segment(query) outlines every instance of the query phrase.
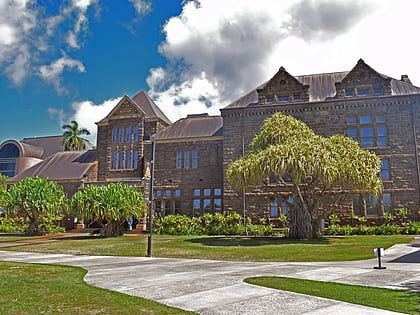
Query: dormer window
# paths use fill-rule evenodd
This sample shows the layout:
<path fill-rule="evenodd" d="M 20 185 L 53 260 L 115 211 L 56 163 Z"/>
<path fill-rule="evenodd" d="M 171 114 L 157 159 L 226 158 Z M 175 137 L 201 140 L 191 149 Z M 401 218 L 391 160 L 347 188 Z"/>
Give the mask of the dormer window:
<path fill-rule="evenodd" d="M 267 103 L 273 103 L 275 101 L 274 97 L 267 97 L 266 100 Z"/>
<path fill-rule="evenodd" d="M 301 99 L 301 95 L 300 94 L 297 94 L 293 95 L 293 100 L 298 101 L 302 100 Z"/>
<path fill-rule="evenodd" d="M 381 87 L 377 87 L 375 88 L 374 89 L 374 94 L 377 95 L 383 95 L 383 89 Z"/>
<path fill-rule="evenodd" d="M 285 96 L 278 96 L 278 101 L 280 102 L 284 102 L 289 101 L 289 96 L 287 95 Z"/>
<path fill-rule="evenodd" d="M 354 94 L 353 90 L 346 90 L 345 92 L 345 96 L 350 97 L 348 96 L 353 96 Z"/>
<path fill-rule="evenodd" d="M 357 93 L 360 97 L 361 96 L 369 95 L 370 93 L 369 89 L 358 89 Z"/>

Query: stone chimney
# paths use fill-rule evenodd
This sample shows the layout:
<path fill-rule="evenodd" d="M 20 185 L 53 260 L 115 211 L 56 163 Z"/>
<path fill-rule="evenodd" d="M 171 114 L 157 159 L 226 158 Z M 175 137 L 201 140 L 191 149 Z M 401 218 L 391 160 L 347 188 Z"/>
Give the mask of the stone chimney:
<path fill-rule="evenodd" d="M 404 83 L 412 84 L 408 76 L 409 75 L 401 75 L 401 81 L 406 82 Z"/>

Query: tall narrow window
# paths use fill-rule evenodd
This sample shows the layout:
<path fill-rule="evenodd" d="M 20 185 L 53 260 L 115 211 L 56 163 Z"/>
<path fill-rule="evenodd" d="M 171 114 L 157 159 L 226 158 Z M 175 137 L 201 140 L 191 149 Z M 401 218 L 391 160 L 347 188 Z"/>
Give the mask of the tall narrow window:
<path fill-rule="evenodd" d="M 124 168 L 128 169 L 131 169 L 131 153 L 132 152 L 128 151 L 126 153 L 126 158 L 125 163 L 126 161 L 126 167 Z"/>
<path fill-rule="evenodd" d="M 119 169 L 123 169 L 124 167 L 124 152 L 119 152 L 119 156 L 118 167 Z"/>
<path fill-rule="evenodd" d="M 388 180 L 390 179 L 389 170 L 389 164 L 387 159 L 383 159 L 381 162 L 381 171 L 380 173 L 382 180 Z"/>
<path fill-rule="evenodd" d="M 205 212 L 209 213 L 211 209 L 211 199 L 204 199 L 203 202 L 203 212 Z"/>
<path fill-rule="evenodd" d="M 177 168 L 182 168 L 183 166 L 183 151 L 179 150 L 178 152 L 177 150 Z"/>
<path fill-rule="evenodd" d="M 128 125 L 126 133 L 127 141 L 127 142 L 131 142 L 132 140 L 132 128 L 133 127 L 129 126 Z"/>
<path fill-rule="evenodd" d="M 134 151 L 133 154 L 133 168 L 135 169 L 139 168 L 138 167 L 139 152 L 138 151 Z"/>
<path fill-rule="evenodd" d="M 291 207 L 293 204 L 293 198 L 294 197 L 290 196 L 285 200 L 284 199 L 281 206 L 282 210 L 282 214 L 288 215 Z"/>
<path fill-rule="evenodd" d="M 198 150 L 193 150 L 193 157 L 192 166 L 193 168 L 197 168 L 198 166 L 198 158 L 199 158 L 198 154 Z"/>
<path fill-rule="evenodd" d="M 367 195 L 365 196 L 366 200 L 366 215 L 369 216 L 378 216 L 379 214 L 379 203 L 377 197 L 374 195 Z"/>
<path fill-rule="evenodd" d="M 190 168 L 191 166 L 191 162 L 190 158 L 191 160 L 190 152 L 188 149 L 186 152 L 185 150 L 184 159 L 184 167 L 186 168 Z"/>
<path fill-rule="evenodd" d="M 383 193 L 382 196 L 382 203 L 384 212 L 391 212 L 391 194 L 389 193 Z"/>
<path fill-rule="evenodd" d="M 373 127 L 362 127 L 360 128 L 361 138 L 361 147 L 373 147 L 374 145 L 374 138 Z"/>
<path fill-rule="evenodd" d="M 201 214 L 201 200 L 199 199 L 194 199 L 193 202 L 193 215 L 196 216 L 200 216 Z"/>
<path fill-rule="evenodd" d="M 221 212 L 222 208 L 222 200 L 220 199 L 214 199 L 214 210 L 217 212 Z"/>
<path fill-rule="evenodd" d="M 113 128 L 113 142 L 116 143 L 118 138 L 118 128 Z"/>
<path fill-rule="evenodd" d="M 385 126 L 378 126 L 377 129 L 377 146 L 387 146 L 386 128 Z"/>
<path fill-rule="evenodd" d="M 126 128 L 122 127 L 120 128 L 119 141 L 120 142 L 124 142 L 125 138 L 125 129 Z"/>
<path fill-rule="evenodd" d="M 117 152 L 112 152 L 111 167 L 111 169 L 116 169 L 117 165 Z"/>
<path fill-rule="evenodd" d="M 134 129 L 134 141 L 137 141 L 135 142 L 139 141 L 139 126 L 135 126 Z"/>
<path fill-rule="evenodd" d="M 271 197 L 270 200 L 270 217 L 274 217 L 275 218 L 279 217 L 279 210 L 278 199 L 274 197 Z"/>

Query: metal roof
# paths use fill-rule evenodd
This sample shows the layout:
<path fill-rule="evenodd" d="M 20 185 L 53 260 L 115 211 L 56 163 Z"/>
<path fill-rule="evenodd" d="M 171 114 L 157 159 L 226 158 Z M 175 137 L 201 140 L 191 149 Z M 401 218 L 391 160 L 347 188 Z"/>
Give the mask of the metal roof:
<path fill-rule="evenodd" d="M 17 182 L 22 180 L 25 178 L 35 176 L 52 180 L 60 181 L 61 180 L 80 180 L 85 177 L 96 160 L 96 150 L 89 150 L 87 151 L 66 151 L 58 152 L 21 173 L 8 180 L 8 182 Z"/>
<path fill-rule="evenodd" d="M 303 84 L 309 85 L 309 96 L 310 102 L 321 101 L 332 98 L 336 95 L 336 89 L 335 82 L 341 82 L 351 71 L 344 71 L 341 72 L 295 76 L 295 78 Z M 416 94 L 420 93 L 420 88 L 402 80 L 398 80 L 382 74 L 378 73 L 381 77 L 390 79 L 391 91 L 391 95 L 399 95 Z M 225 107 L 226 109 L 231 108 L 240 108 L 258 105 L 258 96 L 257 89 L 263 89 L 270 80 L 268 80 L 256 88 Z"/>
<path fill-rule="evenodd" d="M 137 94 L 133 97 L 131 99 L 134 103 L 138 105 L 144 112 L 146 114 L 146 118 L 159 118 L 168 124 L 171 124 L 171 122 L 161 110 L 154 102 L 149 96 L 149 95 L 142 90 Z"/>
<path fill-rule="evenodd" d="M 223 134 L 223 120 L 221 116 L 210 116 L 207 114 L 198 114 L 194 115 L 188 115 L 187 118 L 183 118 L 177 121 L 165 129 L 155 134 L 154 135 L 154 139 L 159 140 L 177 139 L 207 137 L 220 136 L 224 135 Z"/>

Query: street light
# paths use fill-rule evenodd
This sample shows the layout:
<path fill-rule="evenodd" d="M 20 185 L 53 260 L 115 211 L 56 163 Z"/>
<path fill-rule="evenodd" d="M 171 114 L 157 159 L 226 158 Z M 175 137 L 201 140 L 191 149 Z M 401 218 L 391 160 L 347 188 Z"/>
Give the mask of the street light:
<path fill-rule="evenodd" d="M 148 238 L 147 253 L 146 257 L 151 257 L 152 247 L 152 241 L 153 219 L 152 220 L 153 213 L 153 203 L 154 191 L 153 193 L 154 185 L 154 173 L 155 151 L 155 140 L 153 136 L 144 136 L 143 141 L 152 143 L 151 157 L 150 166 L 150 174 L 146 174 L 145 178 L 150 180 L 148 196 Z M 145 187 L 146 189 L 146 184 Z"/>

